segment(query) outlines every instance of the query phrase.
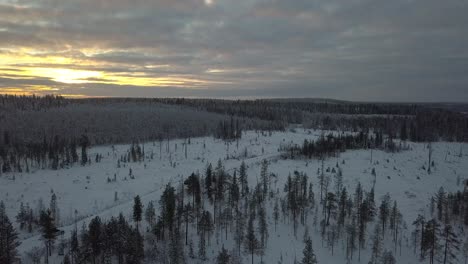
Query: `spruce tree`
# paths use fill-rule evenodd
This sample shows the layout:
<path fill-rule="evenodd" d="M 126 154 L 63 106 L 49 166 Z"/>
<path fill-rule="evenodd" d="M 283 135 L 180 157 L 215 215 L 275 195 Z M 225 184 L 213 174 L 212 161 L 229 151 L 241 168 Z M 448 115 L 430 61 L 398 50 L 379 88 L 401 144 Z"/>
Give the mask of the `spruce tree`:
<path fill-rule="evenodd" d="M 314 253 L 312 245 L 312 241 L 309 236 L 309 238 L 305 241 L 305 246 L 303 252 L 302 264 L 316 264 L 318 263 L 316 257 L 315 253 Z"/>
<path fill-rule="evenodd" d="M 143 206 L 141 202 L 140 196 L 138 195 L 134 198 L 133 215 L 133 219 L 136 223 L 137 228 L 138 230 L 139 223 L 142 219 Z"/>

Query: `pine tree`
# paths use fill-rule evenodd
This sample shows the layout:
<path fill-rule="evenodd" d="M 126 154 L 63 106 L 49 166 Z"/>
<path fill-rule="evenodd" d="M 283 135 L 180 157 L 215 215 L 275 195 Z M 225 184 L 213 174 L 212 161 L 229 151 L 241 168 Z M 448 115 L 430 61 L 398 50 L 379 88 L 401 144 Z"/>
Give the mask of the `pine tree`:
<path fill-rule="evenodd" d="M 70 240 L 70 252 L 73 264 L 78 262 L 78 258 L 80 254 L 80 247 L 78 239 L 78 233 L 76 229 L 75 228 L 72 232 Z"/>
<path fill-rule="evenodd" d="M 422 254 L 421 256 L 423 259 L 428 251 L 429 255 L 429 258 L 430 262 L 428 263 L 433 264 L 434 260 L 437 255 L 440 248 L 439 239 L 439 235 L 440 231 L 439 228 L 439 224 L 435 219 L 431 219 L 426 223 L 422 232 L 422 236 L 421 243 Z"/>
<path fill-rule="evenodd" d="M 335 183 L 335 193 L 338 197 L 340 195 L 343 187 L 343 174 L 341 168 L 338 168 L 338 170 L 336 174 L 334 175 Z"/>
<path fill-rule="evenodd" d="M 247 252 L 251 255 L 252 264 L 254 263 L 254 255 L 258 253 L 260 246 L 259 242 L 255 234 L 254 225 L 254 218 L 253 213 L 251 213 L 249 219 L 248 227 L 247 232 L 245 239 L 245 248 Z"/>
<path fill-rule="evenodd" d="M 277 224 L 280 216 L 279 207 L 278 198 L 276 198 L 275 201 L 274 209 L 273 214 L 274 221 L 275 223 L 275 233 L 277 229 Z"/>
<path fill-rule="evenodd" d="M 424 233 L 425 219 L 422 215 L 418 215 L 418 216 L 414 222 L 413 223 L 414 227 L 415 225 L 415 229 L 413 232 L 413 241 L 414 251 L 415 255 L 416 253 L 418 242 L 419 241 L 421 242 L 420 245 L 420 256 L 422 259 L 423 255 L 423 243 L 422 243 Z"/>
<path fill-rule="evenodd" d="M 396 261 L 391 251 L 385 251 L 382 256 L 382 258 L 381 263 L 384 264 L 396 264 Z"/>
<path fill-rule="evenodd" d="M 206 244 L 205 237 L 204 235 L 200 235 L 199 238 L 198 251 L 198 255 L 200 259 L 204 261 L 205 260 L 207 259 L 206 254 Z"/>
<path fill-rule="evenodd" d="M 347 225 L 346 229 L 347 237 L 347 242 L 346 240 L 347 245 L 346 250 L 347 254 L 347 258 L 353 259 L 353 254 L 357 247 L 356 242 L 357 236 L 356 217 L 357 216 L 353 215 L 352 218 L 351 222 Z"/>
<path fill-rule="evenodd" d="M 175 264 L 184 263 L 184 250 L 181 240 L 179 232 L 176 231 L 172 233 L 170 243 L 170 250 L 169 255 L 171 264 Z"/>
<path fill-rule="evenodd" d="M 236 243 L 237 255 L 240 256 L 241 254 L 241 246 L 244 239 L 245 233 L 245 218 L 241 210 L 237 209 L 236 211 L 235 218 L 235 228 L 234 239 Z"/>
<path fill-rule="evenodd" d="M 159 202 L 160 203 L 161 211 L 160 216 L 161 214 L 161 219 L 164 224 L 164 226 L 168 227 L 171 232 L 173 229 L 175 214 L 176 208 L 176 204 L 175 189 L 169 184 L 167 184 L 165 189 L 163 193 Z"/>
<path fill-rule="evenodd" d="M 460 249 L 459 245 L 460 243 L 459 239 L 458 238 L 451 225 L 446 225 L 443 232 L 444 247 L 443 260 L 443 264 L 445 264 L 449 263 L 449 264 L 458 262 L 457 261 L 457 254 Z"/>
<path fill-rule="evenodd" d="M 136 223 L 137 228 L 138 230 L 139 222 L 141 222 L 142 218 L 143 204 L 142 206 L 141 200 L 139 195 L 138 195 L 134 198 L 133 215 L 133 219 Z"/>
<path fill-rule="evenodd" d="M 57 237 L 59 230 L 56 228 L 52 214 L 50 210 L 46 210 L 48 211 L 43 211 L 41 212 L 40 221 L 42 236 L 44 240 L 46 248 L 46 263 L 48 263 L 48 256 L 52 256 L 52 246 Z"/>
<path fill-rule="evenodd" d="M 330 219 L 330 217 L 334 212 L 336 208 L 336 197 L 334 193 L 330 192 L 328 193 L 327 193 L 325 205 L 326 211 L 326 225 L 329 225 Z"/>
<path fill-rule="evenodd" d="M 210 201 L 212 201 L 213 197 L 213 178 L 212 180 L 213 175 L 212 164 L 210 163 L 207 167 L 205 174 L 205 190 Z"/>
<path fill-rule="evenodd" d="M 125 247 L 126 262 L 128 263 L 135 264 L 139 264 L 143 262 L 144 258 L 144 240 L 138 229 L 134 229 L 130 227 L 126 227 L 127 231 Z"/>
<path fill-rule="evenodd" d="M 187 187 L 187 193 L 191 195 L 192 195 L 192 207 L 195 208 L 200 204 L 200 198 L 201 200 L 200 193 L 201 189 L 200 187 L 200 183 L 198 177 L 195 173 L 192 173 L 185 181 L 184 183 Z"/>
<path fill-rule="evenodd" d="M 446 200 L 446 195 L 445 191 L 443 187 L 440 187 L 440 188 L 437 194 L 436 195 L 437 213 L 437 217 L 439 221 L 442 221 L 443 215 L 444 217 L 444 212 L 446 205 L 447 201 Z"/>
<path fill-rule="evenodd" d="M 260 245 L 262 250 L 262 254 L 265 251 L 268 238 L 268 227 L 266 211 L 264 207 L 264 205 L 259 205 L 259 216 L 258 223 L 260 235 Z"/>
<path fill-rule="evenodd" d="M 102 246 L 103 233 L 101 220 L 100 220 L 99 216 L 96 216 L 96 217 L 92 219 L 89 225 L 88 230 L 89 228 L 88 235 L 88 240 L 89 242 L 92 255 L 92 260 L 93 264 L 96 264 L 96 260 L 99 256 L 101 254 Z"/>
<path fill-rule="evenodd" d="M 81 165 L 83 166 L 87 164 L 88 162 L 88 161 L 87 149 L 89 145 L 89 140 L 87 136 L 86 135 L 82 135 L 80 139 L 81 153 Z"/>
<path fill-rule="evenodd" d="M 261 173 L 260 175 L 262 183 L 262 189 L 263 199 L 264 201 L 267 197 L 267 196 L 269 189 L 269 183 L 268 166 L 268 162 L 265 158 L 262 162 L 261 167 Z"/>
<path fill-rule="evenodd" d="M 240 191 L 237 178 L 237 174 L 235 170 L 234 172 L 229 190 L 229 193 L 231 209 L 236 207 L 236 211 L 239 205 L 240 195 Z"/>
<path fill-rule="evenodd" d="M 219 264 L 229 264 L 230 262 L 230 257 L 231 257 L 228 252 L 224 247 L 224 245 L 223 245 L 221 250 L 216 259 L 216 263 Z"/>
<path fill-rule="evenodd" d="M 247 169 L 246 165 L 244 161 L 243 160 L 239 169 L 239 179 L 241 187 L 241 196 L 246 196 L 249 192 L 248 182 L 247 175 Z"/>
<path fill-rule="evenodd" d="M 312 243 L 312 239 L 311 241 L 310 236 L 305 242 L 305 246 L 303 252 L 302 264 L 317 264 L 316 256 L 313 250 Z"/>
<path fill-rule="evenodd" d="M 148 223 L 151 228 L 155 223 L 156 218 L 156 214 L 154 205 L 153 201 L 149 201 L 145 211 L 145 219 Z"/>
<path fill-rule="evenodd" d="M 374 264 L 378 264 L 379 261 L 382 253 L 382 238 L 380 234 L 380 229 L 379 225 L 376 225 L 372 239 L 372 250 L 371 259 L 370 263 Z"/>
<path fill-rule="evenodd" d="M 55 193 L 53 193 L 51 197 L 50 205 L 51 215 L 54 220 L 55 225 L 58 226 L 59 226 L 59 211 L 57 203 L 57 198 Z"/>
<path fill-rule="evenodd" d="M 463 244 L 463 248 L 462 248 L 464 259 L 464 264 L 467 264 L 468 262 L 468 240 L 466 240 Z"/>
<path fill-rule="evenodd" d="M 63 264 L 71 264 L 69 255 L 67 254 L 66 254 L 63 259 Z"/>
<path fill-rule="evenodd" d="M 5 212 L 5 207 L 3 201 L 0 201 L 0 263 L 16 263 L 18 259 L 17 258 L 18 255 L 17 248 L 20 244 L 18 240 L 18 235 L 17 233 Z"/>
<path fill-rule="evenodd" d="M 386 226 L 387 223 L 389 218 L 390 212 L 390 195 L 387 193 L 384 197 L 379 208 L 379 219 L 382 226 L 382 237 L 385 238 Z"/>

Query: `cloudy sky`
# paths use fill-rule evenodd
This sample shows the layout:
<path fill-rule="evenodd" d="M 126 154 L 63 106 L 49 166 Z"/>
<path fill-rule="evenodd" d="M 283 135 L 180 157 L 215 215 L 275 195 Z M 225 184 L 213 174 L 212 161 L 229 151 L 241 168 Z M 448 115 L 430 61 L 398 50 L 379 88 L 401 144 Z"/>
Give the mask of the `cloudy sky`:
<path fill-rule="evenodd" d="M 0 93 L 33 94 L 61 94 L 67 96 L 117 96 L 154 97 L 165 96 L 245 98 L 272 97 L 321 97 L 352 100 L 405 101 L 468 101 L 468 1 L 463 0 L 192 0 L 0 0 Z"/>

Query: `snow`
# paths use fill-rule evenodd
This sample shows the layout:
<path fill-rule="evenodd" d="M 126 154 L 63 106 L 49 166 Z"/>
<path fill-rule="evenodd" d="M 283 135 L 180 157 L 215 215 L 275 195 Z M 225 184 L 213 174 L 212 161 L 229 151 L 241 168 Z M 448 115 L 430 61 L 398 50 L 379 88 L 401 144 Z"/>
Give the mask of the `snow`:
<path fill-rule="evenodd" d="M 278 151 L 280 144 L 301 144 L 306 139 L 314 139 L 321 135 L 322 131 L 299 129 L 294 131 L 274 132 L 270 135 L 250 131 L 245 133 L 239 142 L 226 143 L 211 137 L 192 138 L 189 145 L 186 159 L 182 139 L 169 141 L 170 153 L 166 152 L 167 141 L 162 142 L 162 156 L 160 156 L 160 142 L 146 142 L 144 146 L 147 159 L 139 163 L 123 163 L 117 169 L 117 160 L 130 149 L 130 145 L 99 146 L 89 149 L 90 157 L 100 153 L 103 157 L 101 163 L 95 163 L 92 157 L 92 165 L 75 167 L 55 171 L 49 170 L 34 170 L 30 173 L 17 173 L 3 174 L 0 178 L 0 199 L 5 202 L 7 213 L 13 221 L 19 209 L 20 202 L 29 203 L 34 210 L 40 198 L 48 206 L 52 190 L 57 195 L 62 227 L 67 237 L 75 226 L 74 219 L 79 219 L 77 225 L 87 224 L 91 218 L 97 215 L 105 219 L 122 212 L 130 219 L 134 196 L 141 195 L 144 206 L 151 200 L 158 201 L 167 182 L 175 184 L 192 173 L 199 171 L 202 175 L 209 161 L 214 167 L 220 158 L 229 172 L 238 167 L 244 159 L 248 167 L 249 184 L 254 185 L 260 174 L 260 163 L 264 158 L 270 161 L 268 171 L 277 174 L 277 181 L 272 184 L 283 194 L 283 187 L 288 175 L 296 170 L 307 174 L 314 184 L 315 194 L 319 194 L 318 188 L 317 169 L 321 167 L 321 162 L 317 160 L 282 160 Z M 427 205 L 431 196 L 442 186 L 447 191 L 462 190 L 463 180 L 468 178 L 468 155 L 459 156 L 460 143 L 439 142 L 433 144 L 435 167 L 430 175 L 422 167 L 427 167 L 427 145 L 420 143 L 409 143 L 410 149 L 399 153 L 389 153 L 374 150 L 372 164 L 370 150 L 358 150 L 343 152 L 339 157 L 327 159 L 324 167 L 334 167 L 338 161 L 343 171 L 344 186 L 353 193 L 357 183 L 361 182 L 365 190 L 369 190 L 373 185 L 374 177 L 370 174 L 374 167 L 377 175 L 375 184 L 376 204 L 380 203 L 380 197 L 388 192 L 398 205 L 408 226 L 405 235 L 408 239 L 412 228 L 411 224 L 418 214 L 429 216 Z M 268 248 L 264 258 L 265 263 L 277 263 L 281 255 L 284 263 L 292 263 L 294 259 L 301 260 L 303 245 L 302 241 L 304 229 L 299 227 L 296 239 L 293 234 L 292 226 L 279 221 L 276 233 L 272 215 L 273 200 L 268 210 L 269 218 L 269 235 Z M 309 216 L 309 228 L 319 263 L 345 263 L 343 244 L 339 241 L 333 257 L 328 247 L 322 246 L 319 233 L 314 231 L 311 223 L 313 217 Z M 19 250 L 26 264 L 28 260 L 24 254 L 36 246 L 44 246 L 38 233 L 29 234 L 21 232 L 20 236 L 22 241 Z M 412 253 L 412 249 L 404 243 L 401 256 L 397 255 L 397 263 L 418 263 L 419 261 Z M 220 236 L 218 243 L 213 238 L 208 252 L 211 257 L 215 256 L 223 244 L 229 249 L 233 248 L 231 238 L 223 243 L 224 235 Z M 362 255 L 361 262 L 366 263 L 369 258 L 369 245 Z M 118 181 L 108 183 L 107 178 L 113 179 L 115 173 Z M 128 178 L 130 167 L 136 179 Z M 59 258 L 53 258 L 51 263 L 60 263 Z M 118 201 L 114 201 L 114 192 L 118 193 Z M 249 157 L 242 158 L 246 148 Z M 152 151 L 155 158 L 148 159 Z M 358 263 L 356 256 L 351 263 Z M 468 151 L 467 144 L 462 147 Z M 254 257 L 259 262 L 260 256 Z M 170 165 L 171 160 L 176 166 Z M 374 228 L 368 228 L 369 233 Z"/>

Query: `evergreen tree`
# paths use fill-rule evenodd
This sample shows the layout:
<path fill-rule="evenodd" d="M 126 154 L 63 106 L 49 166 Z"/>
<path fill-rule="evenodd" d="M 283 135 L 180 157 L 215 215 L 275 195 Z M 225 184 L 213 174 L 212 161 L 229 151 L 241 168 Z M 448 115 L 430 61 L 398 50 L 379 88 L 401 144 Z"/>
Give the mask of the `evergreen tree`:
<path fill-rule="evenodd" d="M 381 263 L 384 264 L 396 264 L 396 261 L 391 251 L 385 251 L 382 256 L 382 258 Z"/>
<path fill-rule="evenodd" d="M 274 209 L 273 214 L 274 221 L 275 223 L 275 233 L 277 229 L 277 224 L 280 216 L 279 207 L 278 198 L 276 198 L 275 201 Z"/>
<path fill-rule="evenodd" d="M 204 235 L 200 235 L 199 238 L 198 251 L 198 255 L 201 260 L 205 261 L 207 259 L 206 254 L 206 242 L 205 237 Z"/>
<path fill-rule="evenodd" d="M 210 201 L 212 201 L 213 197 L 213 173 L 212 164 L 210 163 L 207 167 L 205 174 L 205 190 Z"/>
<path fill-rule="evenodd" d="M 51 197 L 50 205 L 51 215 L 54 220 L 55 225 L 58 226 L 59 226 L 59 211 L 57 203 L 57 197 L 55 193 L 53 193 Z"/>
<path fill-rule="evenodd" d="M 451 225 L 447 225 L 444 229 L 443 234 L 444 245 L 443 254 L 443 264 L 445 264 L 449 263 L 449 264 L 458 262 L 457 261 L 457 253 L 459 252 L 460 248 L 459 246 L 460 242 L 458 238 Z"/>
<path fill-rule="evenodd" d="M 260 246 L 259 242 L 255 234 L 254 225 L 254 218 L 253 213 L 251 213 L 249 219 L 246 237 L 245 238 L 245 248 L 247 252 L 251 255 L 251 260 L 252 264 L 254 263 L 254 255 L 258 253 Z"/>
<path fill-rule="evenodd" d="M 468 262 L 468 240 L 466 240 L 463 244 L 462 253 L 463 251 L 464 260 L 464 264 L 467 264 Z"/>
<path fill-rule="evenodd" d="M 155 208 L 154 205 L 153 201 L 149 201 L 145 211 L 145 219 L 151 227 L 155 224 L 156 216 Z"/>
<path fill-rule="evenodd" d="M 216 263 L 219 264 L 228 264 L 230 263 L 230 259 L 231 257 L 228 252 L 224 247 L 224 245 L 223 245 L 221 250 L 218 255 L 216 259 Z"/>
<path fill-rule="evenodd" d="M 248 182 L 247 175 L 247 167 L 244 161 L 243 160 L 239 169 L 239 179 L 241 187 L 241 196 L 246 196 L 249 192 Z"/>
<path fill-rule="evenodd" d="M 326 225 L 329 225 L 330 220 L 330 216 L 335 212 L 336 206 L 336 197 L 334 193 L 330 192 L 328 193 L 327 193 L 325 205 L 326 211 Z"/>
<path fill-rule="evenodd" d="M 266 250 L 266 246 L 268 238 L 268 227 L 266 211 L 264 207 L 264 205 L 260 205 L 259 210 L 259 216 L 258 223 L 260 235 L 260 246 L 262 250 L 262 255 L 265 250 Z"/>
<path fill-rule="evenodd" d="M 69 255 L 67 254 L 66 254 L 63 259 L 63 264 L 71 264 Z"/>
<path fill-rule="evenodd" d="M 52 255 L 52 246 L 58 235 L 59 230 L 56 228 L 52 214 L 50 210 L 46 210 L 48 211 L 43 211 L 41 212 L 40 221 L 42 237 L 44 240 L 46 248 L 46 263 L 48 263 L 48 257 Z"/>
<path fill-rule="evenodd" d="M 261 164 L 261 171 L 260 176 L 262 183 L 262 189 L 263 199 L 264 201 L 267 197 L 267 196 L 269 189 L 269 184 L 268 165 L 268 161 L 265 159 L 264 159 Z"/>
<path fill-rule="evenodd" d="M 72 260 L 73 263 L 77 263 L 80 253 L 80 247 L 78 239 L 78 233 L 76 229 L 75 228 L 72 232 L 70 240 L 70 252 Z"/>
<path fill-rule="evenodd" d="M 138 229 L 134 229 L 130 227 L 126 227 L 127 233 L 125 247 L 126 262 L 129 264 L 139 264 L 143 262 L 144 258 L 144 240 Z"/>
<path fill-rule="evenodd" d="M 172 231 L 175 217 L 176 205 L 175 189 L 169 184 L 167 184 L 165 189 L 163 193 L 159 202 L 160 202 L 161 212 L 161 218 L 164 224 L 164 226 L 168 227 L 170 231 Z"/>
<path fill-rule="evenodd" d="M 88 238 L 92 256 L 92 260 L 93 264 L 96 264 L 96 259 L 100 256 L 102 248 L 103 238 L 102 222 L 98 215 L 96 217 L 92 219 L 89 225 L 88 229 L 89 229 L 87 238 Z"/>
<path fill-rule="evenodd" d="M 380 229 L 379 225 L 376 225 L 372 239 L 372 248 L 371 259 L 370 263 L 374 264 L 378 264 L 379 263 L 382 252 L 382 246 L 383 248 L 382 242 L 382 238 L 380 234 Z"/>
<path fill-rule="evenodd" d="M 439 224 L 435 219 L 431 219 L 426 223 L 422 232 L 421 247 L 422 253 L 421 257 L 424 258 L 427 253 L 429 253 L 429 264 L 433 264 L 436 257 L 440 248 L 439 234 L 440 232 L 439 228 Z"/>
<path fill-rule="evenodd" d="M 18 240 L 18 235 L 17 233 L 5 212 L 5 207 L 3 201 L 0 201 L 0 263 L 15 263 L 18 261 L 17 256 L 18 256 L 17 247 L 21 244 Z"/>
<path fill-rule="evenodd" d="M 312 239 L 311 241 L 310 236 L 305 242 L 305 246 L 303 252 L 302 264 L 317 264 L 316 256 L 313 250 L 312 243 Z"/>
<path fill-rule="evenodd" d="M 238 209 L 240 197 L 240 191 L 237 178 L 236 171 L 234 171 L 234 176 L 233 174 L 232 180 L 229 191 L 230 203 L 231 209 L 234 208 Z"/>
<path fill-rule="evenodd" d="M 197 208 L 201 201 L 201 196 L 200 192 L 201 192 L 200 182 L 198 176 L 194 173 L 192 173 L 185 181 L 184 183 L 187 187 L 187 193 L 191 195 L 192 195 L 192 206 L 193 208 Z"/>
<path fill-rule="evenodd" d="M 89 140 L 87 136 L 86 135 L 82 135 L 80 139 L 81 153 L 81 164 L 82 166 L 87 164 L 88 162 L 87 148 L 89 147 Z"/>
<path fill-rule="evenodd" d="M 379 219 L 382 226 L 382 237 L 385 238 L 385 236 L 386 226 L 389 219 L 390 211 L 390 195 L 387 193 L 383 198 L 383 199 L 379 208 Z"/>
<path fill-rule="evenodd" d="M 136 223 L 137 228 L 138 230 L 139 223 L 142 219 L 143 206 L 141 202 L 140 196 L 138 195 L 134 198 L 133 213 L 133 219 Z"/>
<path fill-rule="evenodd" d="M 171 264 L 175 264 L 184 263 L 184 254 L 183 249 L 184 249 L 182 244 L 179 232 L 178 233 L 177 231 L 172 233 L 170 243 L 170 247 L 169 254 L 170 262 Z"/>
<path fill-rule="evenodd" d="M 348 246 L 346 248 L 347 258 L 353 259 L 353 254 L 357 247 L 356 242 L 357 236 L 356 217 L 357 216 L 353 215 L 352 218 L 351 222 L 347 225 L 346 229 L 347 237 L 346 245 Z"/>
<path fill-rule="evenodd" d="M 437 213 L 437 219 L 441 222 L 444 215 L 444 210 L 446 206 L 446 195 L 445 191 L 443 187 L 440 187 L 440 188 L 437 194 L 436 195 Z"/>

